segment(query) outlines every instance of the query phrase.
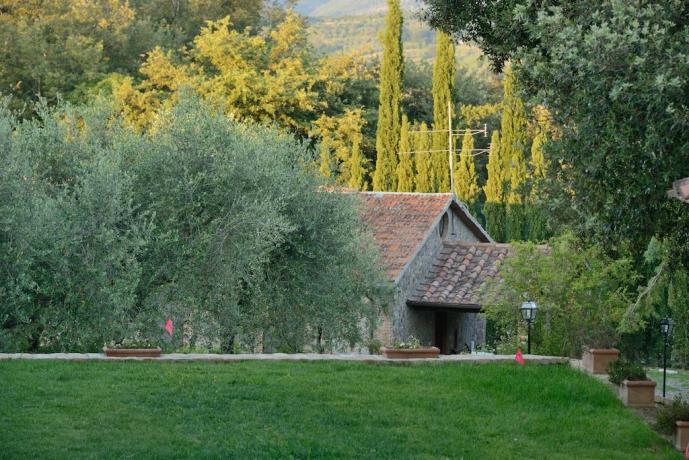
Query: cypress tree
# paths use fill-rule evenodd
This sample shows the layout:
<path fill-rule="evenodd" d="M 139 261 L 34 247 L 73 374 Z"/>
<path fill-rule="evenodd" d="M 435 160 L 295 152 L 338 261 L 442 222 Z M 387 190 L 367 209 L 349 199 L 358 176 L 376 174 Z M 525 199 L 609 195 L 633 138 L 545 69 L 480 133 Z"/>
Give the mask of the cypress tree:
<path fill-rule="evenodd" d="M 528 205 L 528 240 L 539 242 L 545 240 L 548 236 L 546 215 L 538 197 L 541 181 L 545 178 L 546 170 L 546 162 L 544 154 L 544 146 L 547 141 L 546 127 L 539 123 L 538 132 L 532 142 L 530 163 L 532 182 L 531 193 Z"/>
<path fill-rule="evenodd" d="M 498 131 L 494 130 L 492 134 L 487 167 L 487 180 L 484 190 L 486 201 L 484 205 L 483 213 L 486 219 L 486 229 L 493 239 L 499 242 L 506 241 L 505 229 L 506 221 L 505 196 L 505 186 L 506 180 L 505 163 L 501 157 L 500 140 Z"/>
<path fill-rule="evenodd" d="M 377 191 L 393 191 L 397 189 L 397 177 L 396 172 L 401 124 L 401 99 L 403 72 L 402 28 L 403 20 L 399 0 L 388 0 L 388 10 L 383 45 L 383 57 L 381 65 L 380 82 L 379 108 L 376 141 L 376 167 L 373 179 L 373 188 Z"/>
<path fill-rule="evenodd" d="M 476 202 L 480 191 L 477 181 L 474 156 L 472 151 L 474 147 L 474 139 L 469 129 L 467 129 L 463 137 L 460 158 L 455 173 L 455 193 L 460 200 L 471 206 Z"/>
<path fill-rule="evenodd" d="M 416 151 L 416 170 L 415 191 L 427 193 L 434 191 L 433 183 L 432 158 L 432 154 L 426 153 L 431 147 L 431 137 L 425 122 L 422 122 L 419 130 L 414 137 L 414 151 Z"/>
<path fill-rule="evenodd" d="M 349 159 L 349 163 L 350 174 L 348 182 L 349 187 L 359 190 L 368 190 L 368 184 L 365 179 L 366 171 L 364 165 L 364 158 L 360 149 L 360 145 L 357 141 L 352 147 L 351 155 Z"/>
<path fill-rule="evenodd" d="M 502 137 L 500 144 L 502 158 L 506 165 L 508 173 L 509 189 L 507 197 L 508 208 L 507 213 L 507 238 L 511 240 L 521 240 L 525 238 L 525 217 L 522 187 L 527 178 L 527 172 L 525 154 L 527 143 L 527 121 L 523 102 L 517 95 L 515 91 L 515 79 L 511 70 L 507 69 L 504 81 L 504 89 L 503 110 L 501 123 Z"/>
<path fill-rule="evenodd" d="M 434 109 L 433 134 L 432 150 L 442 150 L 446 152 L 435 152 L 431 155 L 433 166 L 433 191 L 440 192 L 445 192 L 450 190 L 449 161 L 447 152 L 448 146 L 448 132 L 441 132 L 448 129 L 449 120 L 448 115 L 448 105 L 451 101 L 451 97 L 454 84 L 455 68 L 455 53 L 454 44 L 449 34 L 439 31 L 436 35 L 436 53 L 433 72 L 433 85 L 432 89 Z"/>
<path fill-rule="evenodd" d="M 399 151 L 399 160 L 397 168 L 397 192 L 410 192 L 414 191 L 414 156 L 410 141 L 410 127 L 408 119 L 406 115 L 402 115 L 402 120 L 400 140 Z"/>

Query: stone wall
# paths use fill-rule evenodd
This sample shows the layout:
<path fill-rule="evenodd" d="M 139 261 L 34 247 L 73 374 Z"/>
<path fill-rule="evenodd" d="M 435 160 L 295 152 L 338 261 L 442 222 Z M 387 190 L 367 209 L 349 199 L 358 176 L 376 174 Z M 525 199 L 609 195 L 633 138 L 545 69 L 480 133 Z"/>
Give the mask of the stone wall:
<path fill-rule="evenodd" d="M 443 216 L 439 217 L 421 248 L 404 269 L 398 279 L 396 297 L 390 312 L 390 323 L 383 321 L 381 329 L 376 333 L 376 338 L 385 344 L 390 344 L 397 340 L 404 341 L 411 335 L 418 338 L 422 343 L 427 345 L 432 343 L 434 338 L 434 312 L 412 309 L 405 304 L 407 299 L 419 283 L 425 279 L 433 262 L 441 248 L 444 240 L 476 242 L 479 240 L 453 210 L 448 210 L 449 217 L 447 230 L 442 238 L 439 231 L 439 223 Z M 450 334 L 455 330 L 449 326 Z"/>

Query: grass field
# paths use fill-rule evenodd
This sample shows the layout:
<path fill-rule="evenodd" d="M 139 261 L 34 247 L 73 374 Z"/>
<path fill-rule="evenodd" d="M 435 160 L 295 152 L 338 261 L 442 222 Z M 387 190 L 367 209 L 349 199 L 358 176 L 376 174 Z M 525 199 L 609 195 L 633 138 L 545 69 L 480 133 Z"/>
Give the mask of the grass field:
<path fill-rule="evenodd" d="M 276 458 L 520 458 L 596 458 L 605 459 L 682 458 L 675 451 L 614 397 L 611 391 L 602 384 L 565 366 L 518 366 L 509 364 L 396 366 L 349 363 L 246 362 L 229 364 L 126 362 L 0 361 L 0 458 Z"/>

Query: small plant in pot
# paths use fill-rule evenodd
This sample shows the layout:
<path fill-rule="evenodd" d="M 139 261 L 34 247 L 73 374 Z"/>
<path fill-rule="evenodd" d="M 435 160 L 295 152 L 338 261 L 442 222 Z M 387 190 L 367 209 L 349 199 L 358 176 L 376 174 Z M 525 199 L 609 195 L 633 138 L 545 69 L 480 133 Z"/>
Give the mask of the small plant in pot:
<path fill-rule="evenodd" d="M 689 442 L 689 402 L 685 401 L 679 395 L 674 398 L 672 402 L 660 408 L 656 415 L 656 429 L 662 433 L 672 435 L 675 448 L 681 451 L 685 451 Z"/>
<path fill-rule="evenodd" d="M 619 396 L 627 407 L 654 407 L 655 403 L 655 392 L 656 382 L 648 378 L 644 369 L 641 365 L 625 360 L 619 360 L 610 363 L 608 370 L 609 378 L 610 382 L 619 385 Z"/>
<path fill-rule="evenodd" d="M 440 350 L 436 347 L 428 347 L 422 346 L 420 340 L 413 336 L 409 336 L 406 341 L 396 341 L 392 347 L 385 347 L 381 349 L 386 358 L 395 359 L 428 358 L 437 358 Z"/>
<path fill-rule="evenodd" d="M 128 357 L 151 358 L 160 357 L 162 351 L 161 348 L 155 345 L 150 340 L 136 339 L 124 339 L 118 342 L 113 342 L 103 348 L 104 354 L 109 357 Z"/>

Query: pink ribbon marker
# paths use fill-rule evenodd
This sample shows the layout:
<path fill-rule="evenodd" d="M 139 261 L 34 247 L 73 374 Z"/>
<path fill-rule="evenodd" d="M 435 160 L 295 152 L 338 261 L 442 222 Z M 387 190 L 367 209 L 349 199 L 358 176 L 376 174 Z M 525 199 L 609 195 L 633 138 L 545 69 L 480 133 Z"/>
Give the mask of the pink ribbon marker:
<path fill-rule="evenodd" d="M 525 361 L 523 357 L 522 352 L 520 348 L 518 348 L 515 357 L 515 361 L 516 361 L 521 365 L 525 365 Z"/>
<path fill-rule="evenodd" d="M 171 320 L 172 319 L 167 319 L 165 323 L 164 329 L 168 332 L 168 333 L 171 337 L 173 334 L 173 324 Z"/>

